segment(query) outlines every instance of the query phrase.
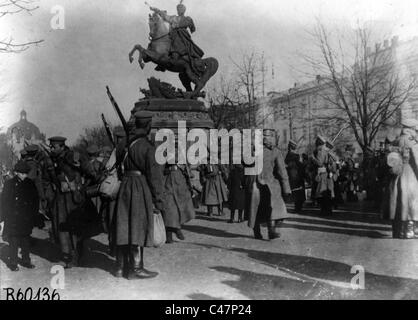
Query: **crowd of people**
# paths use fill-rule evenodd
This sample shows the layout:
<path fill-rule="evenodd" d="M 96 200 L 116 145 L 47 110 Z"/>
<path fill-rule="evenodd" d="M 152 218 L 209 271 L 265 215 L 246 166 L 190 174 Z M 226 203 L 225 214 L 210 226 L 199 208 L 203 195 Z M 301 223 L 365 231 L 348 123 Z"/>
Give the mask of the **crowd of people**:
<path fill-rule="evenodd" d="M 184 241 L 182 226 L 194 218 L 199 207 L 206 206 L 208 216 L 224 215 L 224 206 L 228 206 L 230 213 L 229 223 L 246 221 L 253 230 L 255 239 L 263 239 L 262 226 L 266 225 L 270 241 L 280 236 L 279 227 L 290 214 L 303 214 L 305 200 L 309 198 L 320 207 L 320 215 L 331 215 L 334 209 L 346 201 L 357 201 L 363 190 L 369 199 L 381 206 L 382 218 L 393 221 L 393 238 L 409 239 L 418 237 L 418 167 L 418 121 L 411 119 L 404 121 L 402 134 L 397 138 L 389 135 L 379 151 L 368 150 L 361 164 L 356 162 L 349 153 L 342 157 L 335 155 L 333 143 L 321 136 L 317 137 L 312 155 L 297 154 L 298 144 L 290 140 L 286 156 L 279 151 L 276 130 L 267 128 L 263 129 L 263 168 L 259 175 L 244 175 L 245 164 L 202 164 L 195 166 L 175 164 L 158 165 L 155 159 L 155 147 L 150 139 L 152 112 L 137 111 L 128 133 L 121 129 L 113 132 L 114 148 L 91 145 L 83 153 L 66 146 L 66 137 L 49 137 L 49 145 L 29 145 L 21 152 L 21 158 L 14 167 L 14 177 L 6 177 L 1 197 L 1 211 L 0 222 L 4 222 L 3 239 L 9 243 L 8 266 L 13 271 L 19 270 L 18 264 L 28 268 L 34 268 L 30 258 L 30 236 L 34 227 L 44 228 L 47 220 L 51 221 L 50 238 L 60 249 L 62 262 L 69 268 L 82 264 L 85 240 L 104 232 L 108 235 L 109 253 L 116 258 L 114 276 L 130 279 L 154 278 L 159 273 L 145 269 L 144 258 L 145 248 L 155 246 L 155 215 L 163 216 L 166 243 L 173 243 L 173 236 Z M 289 209 L 285 202 L 294 202 L 294 209 Z M 18 248 L 23 256 L 18 259 Z"/>

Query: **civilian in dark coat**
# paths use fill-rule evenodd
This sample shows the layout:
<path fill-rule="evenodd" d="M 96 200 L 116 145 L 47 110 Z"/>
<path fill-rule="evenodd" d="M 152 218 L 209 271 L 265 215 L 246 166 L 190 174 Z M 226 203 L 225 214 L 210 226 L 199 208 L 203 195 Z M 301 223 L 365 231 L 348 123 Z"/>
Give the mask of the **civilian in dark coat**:
<path fill-rule="evenodd" d="M 240 164 L 232 165 L 228 180 L 229 198 L 229 206 L 231 215 L 230 218 L 229 223 L 234 223 L 235 217 L 235 211 L 238 210 L 238 222 L 244 221 L 243 213 L 245 208 L 245 201 L 244 178 L 244 166 Z"/>
<path fill-rule="evenodd" d="M 295 213 L 301 213 L 303 204 L 306 199 L 305 192 L 305 177 L 304 166 L 300 160 L 300 156 L 295 152 L 297 145 L 295 141 L 290 141 L 288 147 L 288 154 L 286 155 L 285 162 L 290 184 L 292 191 L 292 197 L 295 204 Z"/>
<path fill-rule="evenodd" d="M 4 230 L 3 235 L 9 243 L 9 266 L 12 271 L 18 271 L 18 248 L 21 247 L 22 259 L 22 265 L 28 268 L 34 268 L 31 262 L 29 252 L 30 240 L 30 236 L 35 223 L 39 208 L 39 197 L 35 183 L 30 179 L 27 176 L 31 168 L 23 161 L 19 161 L 15 167 L 16 176 L 5 182 L 1 198 L 1 214 L 0 221 L 4 221 Z"/>

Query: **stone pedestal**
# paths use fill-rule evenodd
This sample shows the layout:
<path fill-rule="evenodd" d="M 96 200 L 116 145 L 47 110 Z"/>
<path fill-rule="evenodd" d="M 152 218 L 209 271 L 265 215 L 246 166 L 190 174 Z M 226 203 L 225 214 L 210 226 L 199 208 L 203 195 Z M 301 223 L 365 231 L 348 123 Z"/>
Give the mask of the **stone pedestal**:
<path fill-rule="evenodd" d="M 186 121 L 186 125 L 187 129 L 199 128 L 206 129 L 210 129 L 214 127 L 213 121 L 211 120 L 207 109 L 202 101 L 182 99 L 149 99 L 145 100 L 141 100 L 135 103 L 135 106 L 131 112 L 131 122 L 133 119 L 133 114 L 141 110 L 146 110 L 153 113 L 152 129 L 159 129 L 164 128 L 171 129 L 175 132 L 178 127 L 178 121 Z"/>

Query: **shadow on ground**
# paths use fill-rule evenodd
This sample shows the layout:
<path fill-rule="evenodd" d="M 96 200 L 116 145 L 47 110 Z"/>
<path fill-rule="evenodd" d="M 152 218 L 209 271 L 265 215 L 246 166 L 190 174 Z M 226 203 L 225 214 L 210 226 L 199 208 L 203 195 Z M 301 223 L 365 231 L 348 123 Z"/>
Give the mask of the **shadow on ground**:
<path fill-rule="evenodd" d="M 188 295 L 189 298 L 193 300 L 224 300 L 224 298 L 216 297 L 211 296 L 206 294 L 200 293 L 194 293 L 196 294 L 192 294 Z"/>
<path fill-rule="evenodd" d="M 188 231 L 200 234 L 203 234 L 216 237 L 227 238 L 254 238 L 247 235 L 231 233 L 226 231 L 207 227 L 203 226 L 191 225 L 185 225 L 184 224 L 183 229 Z"/>
<path fill-rule="evenodd" d="M 228 274 L 239 276 L 239 280 L 225 280 L 224 283 L 238 290 L 244 295 L 251 299 L 418 299 L 418 280 L 406 278 L 374 274 L 366 271 L 365 276 L 365 290 L 355 290 L 341 286 L 334 285 L 328 282 L 338 282 L 349 285 L 354 275 L 351 271 L 352 266 L 344 263 L 312 257 L 287 254 L 240 248 L 225 249 L 217 246 L 203 245 L 208 248 L 216 248 L 247 255 L 250 259 L 278 270 L 301 280 L 243 270 L 231 267 L 217 266 L 210 268 Z"/>

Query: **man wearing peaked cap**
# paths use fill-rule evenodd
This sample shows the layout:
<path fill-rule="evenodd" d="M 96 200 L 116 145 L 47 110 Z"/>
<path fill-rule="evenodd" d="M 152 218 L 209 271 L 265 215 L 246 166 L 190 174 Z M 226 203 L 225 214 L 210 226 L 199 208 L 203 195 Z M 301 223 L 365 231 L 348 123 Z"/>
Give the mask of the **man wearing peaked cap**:
<path fill-rule="evenodd" d="M 39 147 L 36 145 L 30 145 L 25 148 L 25 149 L 28 155 L 34 155 L 39 151 Z"/>
<path fill-rule="evenodd" d="M 90 146 L 86 150 L 90 157 L 91 156 L 95 156 L 99 153 L 99 149 L 97 145 L 94 144 Z"/>
<path fill-rule="evenodd" d="M 116 264 L 115 277 L 124 277 L 125 266 L 128 270 L 127 279 L 141 279 L 154 277 L 159 273 L 150 271 L 144 268 L 144 248 L 154 246 L 154 213 L 164 213 L 164 206 L 165 200 L 163 179 L 161 167 L 155 160 L 155 148 L 147 137 L 151 130 L 152 113 L 147 111 L 139 111 L 134 114 L 134 121 L 137 128 L 135 138 L 128 147 L 128 155 L 123 162 L 125 171 L 121 186 L 117 197 L 115 215 L 115 236 L 114 240 L 116 247 Z M 130 266 L 124 265 L 129 260 Z"/>
<path fill-rule="evenodd" d="M 124 129 L 120 127 L 119 127 L 115 129 L 114 132 L 114 136 L 118 138 L 121 138 L 126 137 L 126 133 Z"/>
<path fill-rule="evenodd" d="M 48 139 L 50 142 L 51 143 L 59 143 L 64 144 L 67 139 L 67 138 L 60 136 L 54 136 Z"/>

